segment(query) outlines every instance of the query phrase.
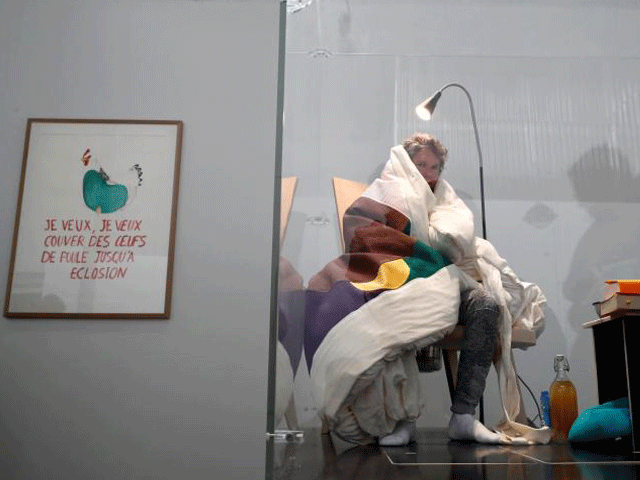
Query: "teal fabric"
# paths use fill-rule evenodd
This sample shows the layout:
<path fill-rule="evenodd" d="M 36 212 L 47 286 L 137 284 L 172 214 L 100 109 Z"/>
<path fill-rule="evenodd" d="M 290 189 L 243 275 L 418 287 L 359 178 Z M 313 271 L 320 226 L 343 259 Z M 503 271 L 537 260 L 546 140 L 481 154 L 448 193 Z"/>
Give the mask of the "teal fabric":
<path fill-rule="evenodd" d="M 572 426 L 569 432 L 568 439 L 571 442 L 585 442 L 609 439 L 613 439 L 631 434 L 631 424 L 628 397 L 623 398 L 585 409 L 578 417 Z"/>

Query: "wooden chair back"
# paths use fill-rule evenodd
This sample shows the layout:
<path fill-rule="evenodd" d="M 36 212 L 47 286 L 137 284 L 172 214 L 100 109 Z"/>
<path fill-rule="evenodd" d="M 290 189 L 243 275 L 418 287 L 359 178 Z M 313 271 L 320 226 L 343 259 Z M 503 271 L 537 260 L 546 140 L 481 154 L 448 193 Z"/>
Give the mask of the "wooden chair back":
<path fill-rule="evenodd" d="M 368 185 L 361 183 L 337 177 L 333 177 L 332 181 L 334 190 L 334 196 L 336 205 L 338 221 L 342 244 L 342 251 L 345 251 L 343 224 L 343 218 L 346 210 L 364 191 Z"/>
<path fill-rule="evenodd" d="M 286 232 L 291 213 L 293 201 L 297 185 L 297 177 L 293 176 L 289 177 L 283 177 L 281 180 L 281 208 L 280 231 L 280 243 L 282 246 Z"/>

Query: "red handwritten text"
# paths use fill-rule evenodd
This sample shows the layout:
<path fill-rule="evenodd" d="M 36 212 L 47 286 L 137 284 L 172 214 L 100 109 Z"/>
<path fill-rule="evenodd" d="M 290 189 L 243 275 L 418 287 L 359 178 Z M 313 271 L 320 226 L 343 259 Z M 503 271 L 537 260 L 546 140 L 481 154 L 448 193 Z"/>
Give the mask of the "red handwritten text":
<path fill-rule="evenodd" d="M 124 278 L 127 273 L 128 267 L 96 267 L 92 268 L 82 267 L 72 267 L 70 274 L 70 278 L 80 280 L 86 279 L 91 280 Z"/>

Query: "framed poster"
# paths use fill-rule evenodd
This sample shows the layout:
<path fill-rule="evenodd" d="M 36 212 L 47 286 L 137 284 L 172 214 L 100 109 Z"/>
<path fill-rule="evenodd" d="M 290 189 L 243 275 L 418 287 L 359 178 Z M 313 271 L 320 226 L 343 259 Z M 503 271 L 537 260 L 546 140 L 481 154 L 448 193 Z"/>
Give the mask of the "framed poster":
<path fill-rule="evenodd" d="M 29 119 L 27 123 L 22 169 L 4 313 L 8 318 L 169 318 L 170 309 L 181 145 L 183 123 L 178 121 L 53 119 Z"/>

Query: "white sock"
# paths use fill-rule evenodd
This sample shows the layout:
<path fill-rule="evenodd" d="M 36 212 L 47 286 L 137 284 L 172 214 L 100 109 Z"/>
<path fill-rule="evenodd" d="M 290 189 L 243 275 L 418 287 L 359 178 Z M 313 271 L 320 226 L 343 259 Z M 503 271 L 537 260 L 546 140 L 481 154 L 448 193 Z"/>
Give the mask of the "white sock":
<path fill-rule="evenodd" d="M 493 444 L 525 445 L 529 443 L 523 438 L 513 438 L 503 434 L 494 432 L 490 430 L 476 419 L 472 414 L 461 414 L 453 413 L 449 422 L 448 431 L 449 438 L 454 440 L 473 441 L 480 443 Z"/>
<path fill-rule="evenodd" d="M 398 422 L 393 432 L 385 437 L 380 438 L 379 445 L 384 446 L 399 446 L 406 445 L 413 439 L 415 432 L 415 421 L 402 420 Z"/>

